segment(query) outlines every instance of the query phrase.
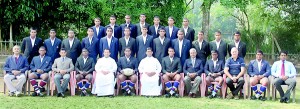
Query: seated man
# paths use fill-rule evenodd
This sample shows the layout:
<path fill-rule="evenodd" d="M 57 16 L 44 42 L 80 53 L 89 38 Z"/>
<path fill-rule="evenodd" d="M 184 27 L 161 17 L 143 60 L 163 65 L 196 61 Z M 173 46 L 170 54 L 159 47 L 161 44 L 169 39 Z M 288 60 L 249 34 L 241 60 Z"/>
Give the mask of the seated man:
<path fill-rule="evenodd" d="M 110 52 L 108 49 L 104 49 L 103 54 L 105 56 L 99 59 L 98 60 L 95 66 L 96 74 L 96 76 L 92 91 L 92 94 L 96 94 L 98 96 L 96 97 L 107 96 L 112 98 L 114 94 L 115 78 L 115 73 L 117 69 L 117 65 L 114 59 L 110 57 Z"/>
<path fill-rule="evenodd" d="M 70 71 L 71 73 L 74 69 L 74 66 L 71 58 L 66 57 L 67 53 L 65 49 L 63 47 L 60 51 L 60 56 L 62 57 L 55 59 L 55 60 L 52 66 L 52 70 L 54 74 L 55 72 L 54 78 L 54 82 L 57 88 L 57 97 L 61 97 L 65 98 L 64 93 L 66 90 L 68 86 L 68 84 L 70 80 Z M 63 82 L 61 86 L 61 83 L 61 79 L 63 79 Z"/>
<path fill-rule="evenodd" d="M 40 92 L 44 92 L 45 90 L 44 86 L 47 84 L 48 78 L 48 73 L 51 69 L 51 65 L 52 65 L 51 61 L 51 57 L 45 55 L 46 51 L 46 48 L 43 46 L 42 45 L 39 49 L 39 54 L 41 55 L 33 57 L 32 62 L 31 60 L 30 68 L 31 72 L 28 77 L 29 80 L 34 89 L 34 93 L 32 93 L 32 96 L 42 96 L 44 95 Z M 35 79 L 43 79 L 40 82 L 39 87 Z"/>
<path fill-rule="evenodd" d="M 133 91 L 135 84 L 135 83 L 137 80 L 137 76 L 136 74 L 138 69 L 138 63 L 136 58 L 132 56 L 131 55 L 131 49 L 129 48 L 125 48 L 124 54 L 126 55 L 120 58 L 119 57 L 118 64 L 118 72 L 120 73 L 118 77 L 118 78 L 121 82 L 122 89 L 124 93 L 122 94 L 125 95 L 135 95 L 135 93 Z M 130 81 L 128 83 L 124 80 L 129 79 Z"/>
<path fill-rule="evenodd" d="M 146 51 L 146 55 L 148 56 L 141 60 L 141 61 L 138 68 L 139 72 L 142 73 L 140 80 L 141 84 L 141 95 L 147 96 L 159 96 L 161 91 L 161 86 L 159 82 L 159 77 L 162 67 L 161 69 L 161 65 L 157 59 L 152 56 L 153 53 L 151 48 L 149 46 Z"/>
<path fill-rule="evenodd" d="M 211 53 L 212 58 L 211 60 L 207 60 L 204 68 L 205 70 L 206 75 L 207 73 L 206 81 L 206 85 L 207 83 L 208 88 L 211 92 L 211 96 L 210 94 L 209 98 L 213 98 L 217 96 L 216 95 L 218 91 L 219 90 L 220 90 L 223 83 L 223 78 L 222 76 L 224 72 L 224 62 L 222 60 L 218 60 L 218 51 L 216 50 L 212 50 Z M 218 85 L 217 83 L 215 90 L 214 87 L 211 83 L 212 82 L 218 82 Z"/>
<path fill-rule="evenodd" d="M 204 74 L 204 69 L 202 64 L 203 62 L 199 59 L 196 58 L 197 53 L 195 48 L 191 48 L 189 51 L 191 59 L 186 59 L 185 63 L 184 61 L 183 71 L 185 74 L 184 82 L 185 84 L 186 89 L 189 94 L 189 97 L 196 98 L 196 92 L 197 92 L 202 81 L 201 77 L 200 77 L 203 72 Z M 191 82 L 193 79 L 194 81 L 193 86 Z"/>
<path fill-rule="evenodd" d="M 7 86 L 9 91 L 9 95 L 11 96 L 16 95 L 17 97 L 20 96 L 21 92 L 22 92 L 22 88 L 24 84 L 26 81 L 25 71 L 28 70 L 29 66 L 28 63 L 27 58 L 21 55 L 20 52 L 20 46 L 16 45 L 13 48 L 13 55 L 7 58 L 3 68 L 4 72 L 4 81 Z M 13 79 L 17 79 L 18 81 L 17 85 L 15 87 L 12 82 Z"/>
<path fill-rule="evenodd" d="M 93 57 L 89 57 L 89 51 L 85 48 L 83 48 L 82 51 L 82 56 L 78 57 L 75 66 L 75 70 L 77 74 L 76 75 L 76 81 L 79 88 L 80 90 L 81 88 L 81 96 L 85 96 L 88 95 L 86 91 L 87 87 L 88 89 L 90 84 L 91 84 L 93 77 L 93 73 L 95 64 L 94 59 Z M 83 82 L 85 82 L 85 84 L 80 80 L 84 79 L 88 80 Z"/>
<path fill-rule="evenodd" d="M 162 67 L 163 79 L 165 82 L 166 89 L 167 95 L 166 93 L 165 97 L 170 97 L 175 93 L 177 94 L 173 95 L 177 98 L 179 97 L 178 93 L 177 93 L 180 79 L 181 78 L 180 73 L 182 73 L 182 68 L 180 60 L 178 57 L 174 57 L 175 52 L 173 48 L 168 48 L 168 52 L 169 56 L 164 57 L 162 60 Z M 172 81 L 173 80 L 174 82 L 172 86 L 172 83 L 168 81 Z"/>
<path fill-rule="evenodd" d="M 280 94 L 281 99 L 280 100 L 281 103 L 288 103 L 290 98 L 290 95 L 296 86 L 296 77 L 295 79 L 296 74 L 296 70 L 294 64 L 286 60 L 287 56 L 287 52 L 285 51 L 281 51 L 280 54 L 280 60 L 275 62 L 274 63 L 271 69 L 271 71 L 272 75 L 276 78 L 273 81 L 273 83 Z M 286 84 L 288 85 L 288 89 L 287 90 L 285 94 L 281 86 L 282 84 Z"/>
<path fill-rule="evenodd" d="M 238 49 L 235 47 L 234 46 L 231 50 L 231 57 L 226 60 L 225 65 L 224 72 L 226 75 L 227 76 L 226 81 L 227 86 L 230 88 L 231 94 L 230 92 L 227 96 L 227 99 L 233 99 L 231 98 L 239 99 L 238 92 L 242 89 L 245 82 L 243 76 L 245 72 L 245 66 L 244 59 L 240 57 L 238 57 Z M 237 83 L 237 84 L 236 88 L 233 83 Z"/>
<path fill-rule="evenodd" d="M 271 70 L 270 66 L 267 60 L 262 59 L 263 57 L 263 52 L 260 50 L 259 49 L 256 53 L 256 58 L 255 60 L 251 60 L 248 67 L 248 73 L 250 77 L 250 84 L 252 89 L 255 93 L 255 97 L 251 97 L 251 99 L 259 99 L 263 101 L 266 99 L 262 97 L 261 94 L 266 91 L 266 89 L 269 83 L 268 76 L 270 75 L 271 71 Z M 261 84 L 260 90 L 258 90 L 257 85 L 257 84 Z"/>

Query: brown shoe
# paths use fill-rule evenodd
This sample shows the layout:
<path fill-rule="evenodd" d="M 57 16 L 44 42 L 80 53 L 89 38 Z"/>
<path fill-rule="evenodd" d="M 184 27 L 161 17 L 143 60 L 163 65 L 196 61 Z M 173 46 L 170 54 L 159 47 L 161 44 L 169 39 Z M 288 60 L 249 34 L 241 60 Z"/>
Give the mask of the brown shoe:
<path fill-rule="evenodd" d="M 196 94 L 193 93 L 192 98 L 196 98 Z"/>
<path fill-rule="evenodd" d="M 228 99 L 232 99 L 234 97 L 232 93 L 230 93 L 225 97 Z"/>

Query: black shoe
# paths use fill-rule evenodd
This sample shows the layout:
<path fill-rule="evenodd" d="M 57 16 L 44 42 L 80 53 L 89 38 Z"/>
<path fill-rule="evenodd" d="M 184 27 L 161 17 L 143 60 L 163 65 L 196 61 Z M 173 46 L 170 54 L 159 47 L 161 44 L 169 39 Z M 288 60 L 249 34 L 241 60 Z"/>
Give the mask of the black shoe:
<path fill-rule="evenodd" d="M 44 94 L 40 93 L 37 94 L 41 97 L 44 97 Z"/>
<path fill-rule="evenodd" d="M 133 91 L 132 93 L 131 91 L 130 96 L 135 96 L 136 95 Z"/>
<path fill-rule="evenodd" d="M 61 93 L 57 93 L 57 97 L 61 97 Z"/>
<path fill-rule="evenodd" d="M 45 88 L 43 87 L 39 88 L 40 90 L 40 92 L 45 92 Z"/>
<path fill-rule="evenodd" d="M 280 103 L 286 102 L 285 101 L 285 97 L 283 97 L 280 99 Z"/>
<path fill-rule="evenodd" d="M 174 94 L 175 98 L 179 98 L 179 94 L 175 94 L 175 96 Z"/>
<path fill-rule="evenodd" d="M 172 95 L 168 94 L 163 95 L 167 98 L 171 98 L 169 97 Z"/>
<path fill-rule="evenodd" d="M 259 99 L 259 100 L 264 101 L 266 100 L 265 97 L 260 96 Z"/>
<path fill-rule="evenodd" d="M 65 95 L 62 93 L 60 93 L 62 98 L 65 98 Z"/>
<path fill-rule="evenodd" d="M 286 96 L 284 102 L 285 103 L 289 103 L 289 100 Z"/>
<path fill-rule="evenodd" d="M 86 96 L 84 92 L 82 91 L 80 94 L 80 96 Z"/>
<path fill-rule="evenodd" d="M 209 96 L 207 97 L 211 99 L 215 97 L 213 95 L 209 95 Z"/>
<path fill-rule="evenodd" d="M 250 100 L 251 99 L 252 100 L 256 100 L 257 98 L 255 96 L 251 96 Z"/>
<path fill-rule="evenodd" d="M 67 87 L 66 92 L 70 90 L 68 89 Z"/>
<path fill-rule="evenodd" d="M 37 96 L 37 94 L 38 93 L 34 92 L 30 95 L 33 96 Z"/>

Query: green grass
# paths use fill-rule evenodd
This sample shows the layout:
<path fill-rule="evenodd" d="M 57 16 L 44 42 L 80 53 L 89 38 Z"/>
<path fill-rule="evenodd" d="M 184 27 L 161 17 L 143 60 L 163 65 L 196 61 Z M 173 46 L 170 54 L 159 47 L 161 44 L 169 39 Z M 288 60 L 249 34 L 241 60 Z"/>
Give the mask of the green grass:
<path fill-rule="evenodd" d="M 87 97 L 74 96 L 72 97 L 69 96 L 65 98 L 49 97 L 33 97 L 27 96 L 19 97 L 15 97 L 3 96 L 1 93 L 0 98 L 0 108 L 3 109 L 46 109 L 51 108 L 60 109 L 72 109 L 76 108 L 81 109 L 95 109 L 93 108 L 100 109 L 135 109 L 192 109 L 209 108 L 214 109 L 218 108 L 227 109 L 273 109 L 278 108 L 293 109 L 299 107 L 299 98 L 297 103 L 288 103 L 290 104 L 279 103 L 279 101 L 269 101 L 247 100 L 242 100 L 244 99 L 236 100 L 219 99 L 197 98 L 190 98 L 186 97 L 180 98 L 166 98 L 162 97 L 152 98 L 147 98 L 139 96 L 135 97 L 129 97 L 119 96 L 112 98 L 103 98 L 105 97 L 98 98 L 93 96 Z"/>

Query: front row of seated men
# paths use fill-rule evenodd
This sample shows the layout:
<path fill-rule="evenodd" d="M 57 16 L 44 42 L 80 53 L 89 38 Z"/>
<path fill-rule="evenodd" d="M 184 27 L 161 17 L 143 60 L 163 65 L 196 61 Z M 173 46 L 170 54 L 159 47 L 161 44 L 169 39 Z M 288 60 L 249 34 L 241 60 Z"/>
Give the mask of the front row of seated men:
<path fill-rule="evenodd" d="M 168 48 L 168 53 L 169 55 L 163 58 L 161 64 L 157 59 L 152 56 L 153 53 L 151 48 L 149 47 L 146 52 L 147 57 L 146 57 L 138 64 L 137 59 L 131 55 L 131 48 L 126 48 L 124 52 L 125 55 L 118 60 L 117 64 L 110 56 L 110 52 L 108 49 L 104 50 L 104 57 L 100 58 L 95 64 L 94 60 L 90 57 L 88 57 L 89 51 L 84 48 L 80 57 L 78 57 L 75 67 L 76 75 L 76 81 L 78 86 L 81 91 L 81 96 L 86 96 L 87 95 L 86 89 L 89 88 L 93 78 L 93 71 L 96 70 L 96 75 L 93 87 L 91 92 L 99 97 L 104 96 L 114 97 L 114 86 L 116 82 L 115 78 L 118 70 L 118 79 L 120 80 L 122 89 L 124 95 L 134 95 L 134 87 L 137 80 L 137 74 L 138 70 L 140 74 L 141 90 L 141 95 L 150 96 L 159 96 L 161 91 L 160 74 L 162 70 L 163 76 L 163 80 L 165 85 L 166 97 L 170 97 L 172 96 L 179 97 L 178 92 L 178 88 L 181 78 L 180 74 L 182 71 L 185 75 L 184 80 L 185 89 L 189 96 L 195 98 L 198 90 L 202 80 L 201 79 L 202 73 L 206 73 L 206 84 L 211 93 L 208 98 L 215 98 L 217 93 L 221 88 L 224 81 L 225 81 L 231 92 L 226 97 L 230 99 L 234 98 L 237 99 L 239 98 L 238 94 L 243 87 L 244 83 L 245 64 L 244 59 L 238 56 L 238 49 L 234 47 L 231 50 L 231 56 L 226 60 L 225 65 L 222 60 L 218 60 L 218 50 L 211 51 L 212 59 L 206 61 L 204 66 L 202 60 L 196 58 L 197 53 L 194 48 L 190 48 L 190 58 L 185 61 L 183 67 L 182 66 L 179 58 L 174 56 L 175 53 L 173 48 Z M 280 52 L 280 60 L 275 62 L 271 68 L 268 62 L 263 59 L 263 52 L 259 49 L 256 53 L 256 59 L 250 61 L 248 68 L 248 73 L 250 77 L 250 81 L 251 89 L 255 92 L 255 96 L 250 98 L 255 99 L 266 100 L 260 95 L 265 92 L 269 82 L 268 77 L 271 73 L 275 78 L 273 83 L 280 94 L 280 102 L 289 102 L 291 91 L 293 91 L 296 85 L 296 78 L 295 80 L 296 71 L 294 65 L 290 62 L 286 60 L 287 52 Z M 28 61 L 20 53 L 20 46 L 13 46 L 13 55 L 8 57 L 4 66 L 4 80 L 10 92 L 9 96 L 20 96 L 23 85 L 26 81 L 25 71 L 29 69 Z M 51 64 L 52 64 L 49 57 L 45 56 L 46 50 L 44 47 L 39 47 L 39 56 L 34 57 L 30 65 L 30 69 L 31 73 L 27 75 L 34 90 L 33 96 L 43 96 L 42 92 L 46 90 L 44 87 L 47 83 Z M 55 59 L 52 68 L 54 74 L 54 82 L 57 88 L 57 97 L 63 97 L 70 80 L 70 73 L 75 70 L 71 59 L 66 57 L 67 53 L 65 49 L 61 49 L 59 53 L 62 57 Z M 289 85 L 287 92 L 285 94 L 280 86 L 283 84 Z M 13 78 L 18 80 L 16 87 L 12 83 Z M 226 80 L 223 80 L 222 74 L 226 74 Z M 36 79 L 42 79 L 38 85 Z M 261 84 L 261 88 L 257 88 L 257 84 Z M 216 83 L 214 87 L 212 81 Z M 233 83 L 237 83 L 236 87 Z M 80 80 L 85 79 L 85 81 Z"/>

